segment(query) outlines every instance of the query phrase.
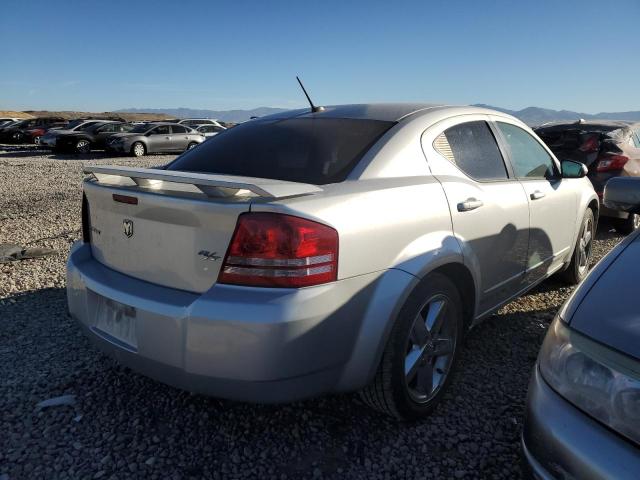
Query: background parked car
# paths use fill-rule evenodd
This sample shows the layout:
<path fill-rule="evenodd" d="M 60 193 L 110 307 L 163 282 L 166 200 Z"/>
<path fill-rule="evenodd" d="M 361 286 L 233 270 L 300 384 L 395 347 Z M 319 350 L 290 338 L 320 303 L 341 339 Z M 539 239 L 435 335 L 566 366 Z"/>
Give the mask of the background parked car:
<path fill-rule="evenodd" d="M 205 137 L 189 127 L 183 125 L 167 122 L 156 122 L 137 126 L 128 133 L 123 133 L 115 134 L 107 140 L 106 149 L 121 153 L 130 154 L 134 156 L 142 156 L 149 153 L 172 152 L 182 152 L 196 146 L 204 141 Z"/>
<path fill-rule="evenodd" d="M 176 120 L 175 123 L 187 126 L 193 128 L 197 126 L 204 125 L 213 125 L 223 127 L 223 125 L 218 121 L 214 119 L 202 119 L 189 118 L 185 119 Z"/>
<path fill-rule="evenodd" d="M 61 122 L 65 122 L 65 119 L 60 117 L 38 117 L 40 118 L 27 119 L 3 128 L 0 132 L 0 141 L 15 143 L 21 143 L 27 139 L 26 130 L 40 127 L 49 128 L 50 125 Z"/>
<path fill-rule="evenodd" d="M 8 125 L 8 124 L 16 122 L 22 120 L 18 118 L 3 117 L 1 118 L 0 119 L 0 128 L 1 128 Z"/>
<path fill-rule="evenodd" d="M 536 479 L 566 478 L 585 479 L 638 479 L 640 474 L 640 326 L 640 305 L 637 300 L 637 280 L 640 275 L 640 232 L 635 232 L 604 257 L 571 296 L 552 323 L 546 336 L 530 383 L 522 442 L 526 469 Z M 640 179 L 619 177 L 610 180 L 605 187 L 604 202 L 608 208 L 620 208 L 632 213 L 640 213 Z"/>
<path fill-rule="evenodd" d="M 99 122 L 78 130 L 74 131 L 59 133 L 56 136 L 56 150 L 80 153 L 88 153 L 94 149 L 105 149 L 107 139 L 116 133 L 125 133 L 132 130 L 134 126 L 125 122 L 115 122 L 110 121 L 106 122 Z"/>
<path fill-rule="evenodd" d="M 53 149 L 57 148 L 57 136 L 76 132 L 80 132 L 93 126 L 93 125 L 106 123 L 114 121 L 99 119 L 77 119 L 69 122 L 65 129 L 61 129 L 49 130 L 45 135 L 40 138 L 40 144 L 44 147 L 48 147 Z"/>
<path fill-rule="evenodd" d="M 50 125 L 37 127 L 24 130 L 24 141 L 28 143 L 39 144 L 41 137 L 45 135 L 49 130 L 52 130 L 64 128 L 68 125 L 68 122 L 57 122 Z"/>
<path fill-rule="evenodd" d="M 640 123 L 633 123 L 618 121 L 581 121 L 571 123 L 556 123 L 539 127 L 535 131 L 560 159 L 568 159 L 581 162 L 588 167 L 588 176 L 601 199 L 604 187 L 610 178 L 620 176 L 640 176 Z M 610 209 L 602 204 L 601 215 L 613 218 L 615 228 L 621 233 L 627 234 L 640 227 L 640 215 Z"/>
<path fill-rule="evenodd" d="M 206 124 L 202 125 L 196 127 L 195 130 L 200 133 L 206 137 L 210 137 L 214 136 L 223 131 L 227 129 L 221 126 L 210 124 Z"/>

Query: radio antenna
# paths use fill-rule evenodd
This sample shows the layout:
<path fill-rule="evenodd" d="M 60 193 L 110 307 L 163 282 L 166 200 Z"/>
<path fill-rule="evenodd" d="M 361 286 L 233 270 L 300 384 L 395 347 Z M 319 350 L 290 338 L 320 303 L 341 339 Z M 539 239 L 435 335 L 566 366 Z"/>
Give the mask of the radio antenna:
<path fill-rule="evenodd" d="M 302 82 L 298 76 L 296 76 L 296 78 L 311 107 L 311 111 L 314 113 L 321 112 L 325 110 L 325 108 L 321 106 L 315 106 L 312 101 L 305 88 Z"/>

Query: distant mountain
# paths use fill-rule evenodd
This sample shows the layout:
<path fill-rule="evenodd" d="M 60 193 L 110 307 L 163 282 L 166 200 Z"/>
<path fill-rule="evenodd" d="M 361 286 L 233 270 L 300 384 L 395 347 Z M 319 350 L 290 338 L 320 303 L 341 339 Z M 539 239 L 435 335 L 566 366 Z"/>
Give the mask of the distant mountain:
<path fill-rule="evenodd" d="M 232 110 L 220 111 L 204 109 L 178 108 L 154 109 L 147 109 L 131 108 L 119 110 L 116 113 L 139 113 L 166 114 L 178 118 L 208 118 L 217 119 L 225 122 L 240 123 L 248 120 L 253 116 L 259 117 L 284 111 L 287 109 L 268 107 L 259 107 L 251 110 Z"/>
<path fill-rule="evenodd" d="M 617 120 L 640 121 L 640 111 L 616 112 L 606 112 L 591 114 L 562 110 L 556 110 L 537 107 L 528 107 L 518 111 L 482 104 L 476 104 L 475 106 L 490 108 L 513 115 L 529 125 L 534 126 L 553 121 L 576 121 L 580 119 L 602 119 Z M 203 109 L 179 108 L 155 109 L 143 109 L 133 108 L 118 110 L 117 113 L 133 113 L 164 114 L 178 118 L 212 118 L 235 123 L 247 121 L 253 116 L 259 117 L 284 111 L 287 109 L 268 107 L 259 107 L 251 110 L 224 110 L 220 111 Z"/>
<path fill-rule="evenodd" d="M 553 121 L 576 121 L 579 119 L 591 120 L 598 119 L 640 121 L 640 111 L 616 112 L 603 112 L 595 114 L 582 113 L 565 110 L 556 110 L 537 107 L 528 107 L 518 111 L 482 104 L 476 104 L 476 106 L 494 109 L 514 116 L 529 125 L 534 126 Z"/>

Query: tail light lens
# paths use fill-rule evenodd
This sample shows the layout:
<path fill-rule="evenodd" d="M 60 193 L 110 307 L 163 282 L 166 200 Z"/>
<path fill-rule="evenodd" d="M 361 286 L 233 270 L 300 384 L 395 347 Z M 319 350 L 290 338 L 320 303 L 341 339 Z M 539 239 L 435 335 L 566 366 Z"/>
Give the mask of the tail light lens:
<path fill-rule="evenodd" d="M 599 172 L 607 171 L 622 170 L 629 159 L 627 156 L 619 155 L 612 155 L 603 158 L 598 162 L 596 170 Z"/>
<path fill-rule="evenodd" d="M 337 277 L 338 243 L 338 234 L 336 230 L 323 224 L 298 217 L 282 214 L 257 212 L 241 214 L 228 250 L 218 279 L 218 283 L 270 287 L 285 287 L 294 288 L 310 286 L 335 281 Z"/>
<path fill-rule="evenodd" d="M 580 151 L 587 153 L 591 153 L 599 151 L 600 144 L 599 140 L 598 135 L 591 135 L 593 136 L 588 136 L 579 148 Z"/>
<path fill-rule="evenodd" d="M 88 202 L 85 194 L 83 192 L 82 203 L 82 209 L 81 213 L 82 223 L 82 237 L 84 243 L 90 243 L 91 241 L 90 221 L 89 208 Z"/>

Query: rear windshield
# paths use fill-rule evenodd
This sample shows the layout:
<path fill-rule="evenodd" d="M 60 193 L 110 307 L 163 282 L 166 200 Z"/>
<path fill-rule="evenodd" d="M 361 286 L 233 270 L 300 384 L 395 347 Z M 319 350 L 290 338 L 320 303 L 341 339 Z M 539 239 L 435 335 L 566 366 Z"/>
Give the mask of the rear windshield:
<path fill-rule="evenodd" d="M 222 132 L 179 157 L 166 168 L 172 170 L 244 176 L 308 183 L 319 185 L 343 181 L 362 157 L 371 147 L 395 122 L 355 119 L 321 118 L 293 118 L 285 119 L 250 121 Z"/>

